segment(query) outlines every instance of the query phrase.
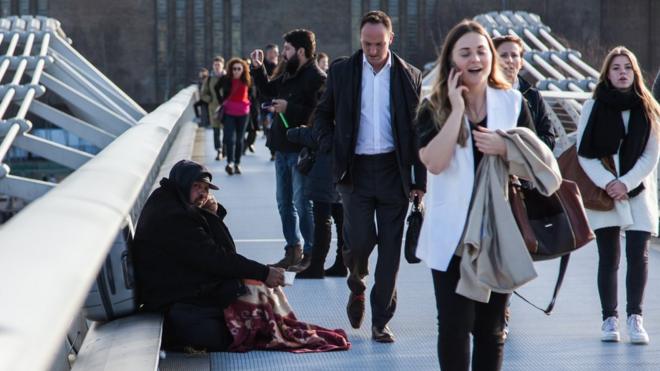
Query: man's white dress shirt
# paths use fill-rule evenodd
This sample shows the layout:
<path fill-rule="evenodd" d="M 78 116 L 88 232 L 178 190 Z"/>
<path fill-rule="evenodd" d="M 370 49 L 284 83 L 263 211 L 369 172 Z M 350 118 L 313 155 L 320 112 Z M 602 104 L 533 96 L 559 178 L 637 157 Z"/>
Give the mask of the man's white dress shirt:
<path fill-rule="evenodd" d="M 359 127 L 355 153 L 369 155 L 388 153 L 395 150 L 394 142 L 391 123 L 390 98 L 390 77 L 391 73 L 392 57 L 390 52 L 387 62 L 377 74 L 371 65 L 363 54 L 363 68 L 361 86 L 361 110 Z"/>

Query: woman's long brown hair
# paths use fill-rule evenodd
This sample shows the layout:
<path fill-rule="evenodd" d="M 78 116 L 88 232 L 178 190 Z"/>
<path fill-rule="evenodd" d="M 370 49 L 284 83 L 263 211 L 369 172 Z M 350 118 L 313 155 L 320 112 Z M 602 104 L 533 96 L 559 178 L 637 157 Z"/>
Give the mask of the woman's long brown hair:
<path fill-rule="evenodd" d="M 492 56 L 491 71 L 488 77 L 488 85 L 493 88 L 500 89 L 507 89 L 512 86 L 506 81 L 498 67 L 497 53 L 492 41 L 484 27 L 475 21 L 467 20 L 463 20 L 451 29 L 446 37 L 439 56 L 437 60 L 438 70 L 437 78 L 432 87 L 431 94 L 422 103 L 418 108 L 418 114 L 423 109 L 429 109 L 432 114 L 432 119 L 440 131 L 451 112 L 452 107 L 448 97 L 448 80 L 452 62 L 452 52 L 457 41 L 465 34 L 472 32 L 482 35 L 486 38 Z M 468 137 L 468 130 L 462 125 L 458 136 L 457 143 L 465 147 Z"/>
<path fill-rule="evenodd" d="M 598 85 L 604 85 L 609 88 L 613 88 L 608 76 L 609 70 L 614 58 L 618 56 L 626 56 L 631 63 L 634 75 L 634 79 L 632 87 L 635 93 L 641 100 L 652 129 L 656 134 L 660 134 L 660 130 L 658 130 L 658 120 L 660 120 L 660 107 L 644 83 L 643 76 L 636 57 L 630 50 L 623 46 L 617 46 L 610 51 L 603 62 L 599 78 Z"/>
<path fill-rule="evenodd" d="M 252 80 L 249 71 L 249 66 L 245 60 L 238 58 L 233 58 L 228 62 L 227 69 L 227 73 L 229 77 L 233 78 L 233 73 L 232 68 L 234 64 L 241 64 L 243 67 L 243 72 L 240 78 L 242 82 L 248 86 L 248 88 L 252 86 Z"/>

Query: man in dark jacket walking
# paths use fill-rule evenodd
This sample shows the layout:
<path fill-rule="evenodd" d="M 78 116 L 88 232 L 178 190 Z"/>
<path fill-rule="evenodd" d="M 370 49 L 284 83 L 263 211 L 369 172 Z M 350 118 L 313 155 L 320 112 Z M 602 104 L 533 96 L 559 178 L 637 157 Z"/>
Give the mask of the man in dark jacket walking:
<path fill-rule="evenodd" d="M 366 276 L 368 272 L 368 259 L 374 247 L 378 243 L 378 256 L 374 286 L 371 292 L 372 324 L 372 338 L 379 342 L 394 342 L 394 336 L 387 324 L 393 316 L 396 308 L 396 278 L 399 266 L 404 223 L 409 200 L 414 196 L 423 197 L 426 183 L 426 170 L 419 160 L 414 131 L 412 125 L 421 89 L 421 73 L 389 50 L 394 35 L 390 18 L 382 11 L 368 12 L 362 19 L 360 33 L 362 49 L 346 60 L 334 64 L 330 69 L 325 92 L 316 111 L 314 126 L 321 138 L 333 134 L 333 180 L 338 186 L 344 205 L 344 261 L 349 270 L 348 285 L 351 291 L 347 307 L 347 313 L 352 326 L 359 329 L 363 319 L 365 307 Z"/>
<path fill-rule="evenodd" d="M 302 29 L 297 29 L 284 34 L 283 58 L 286 64 L 283 73 L 273 79 L 269 79 L 264 68 L 264 54 L 262 50 L 256 50 L 251 53 L 252 65 L 251 73 L 259 93 L 265 96 L 274 97 L 270 111 L 275 113 L 275 118 L 270 131 L 267 144 L 275 153 L 276 187 L 276 197 L 284 235 L 286 240 L 285 257 L 274 265 L 294 271 L 302 271 L 310 265 L 314 229 L 311 203 L 304 193 L 305 176 L 296 169 L 297 158 L 302 146 L 286 140 L 287 129 L 307 124 L 316 105 L 320 90 L 324 86 L 326 75 L 316 65 L 314 57 L 316 45 L 314 32 Z M 300 233 L 304 242 L 304 258 Z"/>
<path fill-rule="evenodd" d="M 142 310 L 163 312 L 165 316 L 163 341 L 166 349 L 179 350 L 186 346 L 213 351 L 224 351 L 231 343 L 232 338 L 227 329 L 222 310 L 246 291 L 241 279 L 261 280 L 271 288 L 284 283 L 283 270 L 266 266 L 246 258 L 237 253 L 233 240 L 223 220 L 227 212 L 209 193 L 209 188 L 217 190 L 216 186 L 211 183 L 212 175 L 203 165 L 183 159 L 172 168 L 169 177 L 161 180 L 160 187 L 152 193 L 142 210 L 135 234 L 133 249 L 139 298 Z"/>

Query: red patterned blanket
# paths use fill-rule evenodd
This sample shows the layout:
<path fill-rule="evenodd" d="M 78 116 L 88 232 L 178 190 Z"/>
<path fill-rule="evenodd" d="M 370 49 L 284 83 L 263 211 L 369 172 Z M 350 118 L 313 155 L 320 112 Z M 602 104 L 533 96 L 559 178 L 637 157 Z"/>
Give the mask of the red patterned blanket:
<path fill-rule="evenodd" d="M 278 287 L 273 289 L 266 287 L 261 281 L 245 280 L 249 293 L 240 297 L 223 311 L 227 325 L 233 337 L 233 342 L 228 351 L 243 352 L 254 350 L 280 350 L 298 353 L 349 350 L 351 345 L 345 332 L 341 329 L 331 330 L 319 326 L 298 321 L 289 304 L 283 291 Z"/>

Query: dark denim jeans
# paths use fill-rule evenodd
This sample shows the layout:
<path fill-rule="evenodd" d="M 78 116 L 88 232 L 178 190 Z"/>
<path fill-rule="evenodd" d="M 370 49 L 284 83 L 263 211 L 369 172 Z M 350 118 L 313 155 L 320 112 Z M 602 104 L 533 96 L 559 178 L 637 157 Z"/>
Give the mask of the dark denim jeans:
<path fill-rule="evenodd" d="M 276 197 L 284 236 L 288 246 L 293 246 L 301 243 L 301 238 L 304 239 L 304 252 L 308 253 L 312 253 L 314 228 L 313 218 L 312 203 L 304 194 L 304 189 L 307 177 L 299 172 L 296 168 L 296 164 L 298 156 L 298 152 L 291 153 L 278 151 L 276 154 L 275 164 L 276 176 Z"/>
<path fill-rule="evenodd" d="M 227 158 L 227 162 L 230 163 L 240 164 L 241 157 L 243 153 L 243 147 L 247 121 L 249 116 L 248 115 L 240 116 L 234 116 L 225 114 L 223 120 L 224 129 L 223 130 L 225 150 Z"/>

